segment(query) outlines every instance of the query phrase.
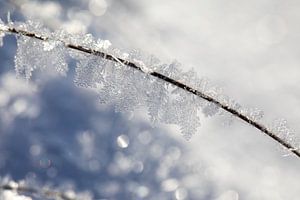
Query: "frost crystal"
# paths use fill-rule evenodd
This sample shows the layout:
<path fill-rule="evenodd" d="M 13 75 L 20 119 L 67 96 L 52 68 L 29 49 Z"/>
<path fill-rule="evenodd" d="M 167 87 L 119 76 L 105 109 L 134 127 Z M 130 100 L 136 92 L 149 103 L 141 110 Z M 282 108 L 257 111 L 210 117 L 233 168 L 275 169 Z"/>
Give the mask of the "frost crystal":
<path fill-rule="evenodd" d="M 285 119 L 279 118 L 274 120 L 270 127 L 270 130 L 274 132 L 277 136 L 283 139 L 284 139 L 284 141 L 288 142 L 293 145 L 293 146 L 297 148 L 300 147 L 299 145 L 299 141 L 296 138 L 295 134 L 290 128 L 287 123 L 287 120 Z"/>
<path fill-rule="evenodd" d="M 107 40 L 95 39 L 91 34 L 79 35 L 71 35 L 64 31 L 57 31 L 52 33 L 40 24 L 29 21 L 26 23 L 9 23 L 9 25 L 17 30 L 27 31 L 34 34 L 37 38 L 24 36 L 21 34 L 17 38 L 18 49 L 15 58 L 15 65 L 17 76 L 28 79 L 31 77 L 34 70 L 49 70 L 53 69 L 60 74 L 65 75 L 68 69 L 66 57 L 69 56 L 75 59 L 77 63 L 75 71 L 75 76 L 74 81 L 77 86 L 94 89 L 99 95 L 100 102 L 113 104 L 116 110 L 130 114 L 136 109 L 140 107 L 147 107 L 148 112 L 150 119 L 153 124 L 160 122 L 179 125 L 182 133 L 186 138 L 190 138 L 196 131 L 200 124 L 200 113 L 207 117 L 222 113 L 220 106 L 213 102 L 208 102 L 186 90 L 173 85 L 162 79 L 153 76 L 153 72 L 159 73 L 176 81 L 192 88 L 216 100 L 226 107 L 236 111 L 253 121 L 259 121 L 263 116 L 263 112 L 257 109 L 245 109 L 235 101 L 222 94 L 222 89 L 210 83 L 210 81 L 204 78 L 200 79 L 193 70 L 186 72 L 181 71 L 181 64 L 175 60 L 170 64 L 162 64 L 155 56 L 147 56 L 138 50 L 134 50 L 128 53 L 112 47 L 111 42 Z M 4 30 L 8 27 L 0 20 L 0 29 Z M 2 43 L 2 37 L 5 35 L 0 31 L 0 46 Z"/>
<path fill-rule="evenodd" d="M 74 80 L 75 84 L 78 86 L 88 88 L 96 88 L 104 82 L 104 72 L 107 61 L 104 60 L 96 56 L 92 55 L 90 56 L 83 56 L 82 59 L 78 60 L 76 70 L 76 74 Z"/>
<path fill-rule="evenodd" d="M 87 55 L 81 52 L 71 51 L 70 53 L 73 58 L 77 60 L 76 74 L 74 80 L 77 85 L 82 87 L 95 89 L 99 93 L 99 98 L 102 103 L 109 103 L 115 106 L 116 111 L 122 112 L 130 114 L 137 108 L 143 106 L 147 107 L 150 119 L 153 124 L 160 122 L 179 125 L 182 133 L 188 140 L 196 131 L 200 124 L 199 112 L 202 110 L 206 116 L 211 116 L 217 114 L 220 109 L 214 104 L 206 103 L 198 97 L 183 90 L 173 86 L 166 82 L 157 78 L 150 76 L 151 71 L 156 71 L 181 82 L 202 90 L 216 96 L 219 91 L 209 85 L 207 79 L 199 79 L 193 70 L 183 73 L 179 68 L 181 64 L 175 61 L 168 65 L 161 63 L 155 56 L 145 56 L 139 51 L 135 50 L 129 53 L 124 53 L 119 50 L 110 48 L 111 44 L 101 40 L 96 41 L 90 34 L 82 36 L 80 41 L 73 37 L 73 41 L 80 45 L 103 51 L 111 55 L 116 55 L 121 58 L 133 63 L 140 67 L 144 74 L 125 65 L 121 62 L 113 62 L 94 55 Z"/>
<path fill-rule="evenodd" d="M 104 40 L 98 39 L 96 43 L 96 50 L 100 50 L 103 49 L 105 50 L 110 49 L 108 48 L 112 45 L 110 41 L 108 40 Z"/>
<path fill-rule="evenodd" d="M 176 124 L 180 126 L 181 132 L 186 139 L 190 139 L 190 138 L 197 130 L 200 125 L 200 119 L 199 114 L 200 108 L 204 105 L 202 100 L 198 97 L 179 88 L 174 88 L 171 93 L 169 98 L 171 99 L 169 104 L 165 105 L 165 114 L 163 118 L 163 122 L 171 124 Z M 197 78 L 194 72 L 190 71 L 186 73 L 179 74 L 183 83 L 190 82 L 196 83 L 194 82 Z M 175 74 L 173 75 L 174 69 L 177 71 L 173 62 L 169 66 L 165 68 L 166 71 L 170 76 L 176 76 Z"/>
<path fill-rule="evenodd" d="M 130 114 L 134 109 L 140 106 L 144 102 L 145 96 L 145 86 L 147 89 L 147 82 L 141 73 L 133 69 L 127 67 L 119 66 L 119 64 L 115 64 L 109 63 L 105 75 L 105 79 L 103 83 L 103 89 L 99 91 L 100 100 L 103 102 L 109 102 L 115 104 L 116 110 Z"/>
<path fill-rule="evenodd" d="M 194 95 L 186 93 L 186 92 L 182 90 L 183 91 L 179 91 L 180 95 L 172 101 L 172 103 L 167 106 L 168 111 L 164 113 L 166 113 L 165 118 L 164 118 L 166 123 L 175 124 L 179 125 L 180 127 L 181 132 L 186 139 L 190 139 L 191 136 L 195 133 L 196 133 L 197 129 L 200 125 L 200 119 L 198 115 L 199 110 L 197 109 L 198 99 L 195 98 Z"/>
<path fill-rule="evenodd" d="M 148 113 L 152 122 L 152 123 L 156 123 L 162 120 L 163 116 L 165 115 L 166 109 L 165 110 L 166 107 L 169 103 L 169 97 L 167 89 L 165 87 L 163 82 L 161 81 L 157 81 L 153 80 L 149 86 L 148 89 L 147 98 L 146 103 L 148 107 Z"/>
<path fill-rule="evenodd" d="M 265 113 L 261 110 L 257 108 L 242 108 L 241 111 L 241 113 L 247 116 L 248 118 L 249 119 L 253 121 L 256 121 L 257 122 L 263 118 L 264 114 Z"/>
<path fill-rule="evenodd" d="M 65 52 L 65 47 L 61 42 L 57 41 L 53 41 L 49 40 L 43 41 L 23 36 L 19 36 L 17 43 L 18 47 L 17 52 L 15 58 L 15 65 L 17 77 L 23 77 L 28 80 L 32 76 L 32 72 L 37 69 L 41 70 L 45 70 L 45 69 L 54 71 L 53 69 L 60 74 L 65 75 L 68 69 Z M 41 25 L 35 24 L 30 23 L 30 24 L 23 25 L 27 29 L 31 30 L 42 29 Z"/>
<path fill-rule="evenodd" d="M 50 51 L 54 49 L 56 47 L 60 45 L 60 42 L 59 41 L 55 41 L 47 40 L 49 41 L 44 41 L 43 44 L 44 46 L 43 50 L 46 51 Z"/>

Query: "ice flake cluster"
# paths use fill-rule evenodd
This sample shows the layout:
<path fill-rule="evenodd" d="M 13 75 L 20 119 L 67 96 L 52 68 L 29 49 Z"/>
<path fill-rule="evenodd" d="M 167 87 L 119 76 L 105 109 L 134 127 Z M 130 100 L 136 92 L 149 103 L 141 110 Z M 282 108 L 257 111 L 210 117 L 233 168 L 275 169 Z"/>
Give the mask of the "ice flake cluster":
<path fill-rule="evenodd" d="M 289 149 L 292 150 L 300 150 L 299 139 L 295 134 L 295 133 L 289 126 L 286 119 L 282 118 L 278 118 L 273 121 L 269 127 L 269 129 L 273 132 L 279 137 L 290 144 L 295 148 L 293 149 Z M 285 148 L 284 151 L 288 153 L 289 155 L 290 153 L 289 151 L 287 152 Z"/>
<path fill-rule="evenodd" d="M 249 119 L 253 121 L 258 122 L 263 118 L 264 114 L 265 113 L 261 110 L 257 108 L 241 108 L 241 113 L 247 116 L 248 118 Z"/>
<path fill-rule="evenodd" d="M 263 112 L 256 108 L 246 109 L 223 93 L 221 88 L 214 85 L 207 78 L 199 78 L 193 69 L 187 72 L 181 71 L 181 64 L 175 60 L 169 64 L 162 63 L 154 56 L 146 56 L 142 52 L 135 50 L 128 53 L 112 47 L 112 44 L 107 40 L 96 39 L 90 34 L 72 35 L 64 31 L 57 31 L 53 33 L 45 28 L 40 24 L 30 21 L 26 23 L 8 23 L 14 28 L 34 33 L 40 39 L 24 36 L 17 36 L 18 49 L 15 58 L 15 65 L 17 76 L 30 79 L 34 70 L 42 70 L 55 71 L 64 76 L 68 70 L 68 67 L 66 58 L 71 57 L 76 61 L 76 65 L 74 82 L 77 86 L 85 88 L 90 88 L 94 90 L 98 93 L 100 102 L 105 103 L 113 104 L 116 110 L 131 115 L 135 109 L 142 107 L 147 108 L 150 119 L 153 124 L 161 122 L 169 124 L 175 124 L 180 126 L 181 131 L 185 138 L 189 139 L 197 130 L 200 125 L 200 115 L 208 117 L 225 113 L 216 104 L 204 100 L 197 96 L 190 93 L 183 89 L 174 86 L 161 79 L 151 76 L 151 72 L 158 72 L 172 79 L 189 86 L 198 91 L 215 99 L 225 106 L 236 111 L 245 116 L 250 120 L 259 123 L 263 116 Z M 89 53 L 76 50 L 76 48 L 66 48 L 70 44 L 78 48 L 87 50 Z M 140 70 L 127 66 L 128 62 L 134 63 Z M 0 20 L 0 29 L 5 30 L 6 25 Z M 5 34 L 0 31 L 0 44 L 2 44 L 2 38 Z M 288 131 L 279 131 L 278 135 L 288 134 Z"/>
<path fill-rule="evenodd" d="M 94 89 L 98 93 L 100 102 L 105 103 L 113 104 L 116 110 L 131 115 L 135 109 L 142 107 L 147 108 L 150 119 L 154 125 L 160 122 L 179 125 L 183 136 L 188 139 L 195 133 L 200 125 L 200 117 L 201 113 L 205 116 L 212 116 L 219 113 L 219 108 L 213 103 L 209 103 L 190 93 L 155 77 L 151 76 L 151 72 L 155 71 L 194 88 L 215 98 L 222 96 L 219 88 L 214 86 L 206 79 L 198 78 L 194 70 L 186 72 L 181 71 L 181 64 L 175 60 L 169 64 L 164 64 L 154 56 L 146 56 L 142 52 L 135 50 L 128 53 L 122 51 L 114 48 L 108 40 L 94 39 L 91 34 L 81 35 L 71 35 L 63 31 L 57 31 L 53 33 L 41 26 L 41 24 L 30 21 L 26 23 L 9 24 L 15 28 L 36 33 L 42 40 L 24 36 L 18 36 L 18 48 L 15 60 L 15 66 L 18 77 L 23 77 L 29 80 L 34 70 L 49 70 L 53 69 L 60 74 L 65 74 L 68 69 L 66 58 L 69 56 L 77 61 L 74 81 L 77 86 Z M 69 44 L 89 49 L 94 53 L 90 54 L 71 49 L 67 50 L 65 46 Z M 140 71 L 127 66 L 120 59 L 133 63 L 142 70 Z M 104 59 L 108 55 L 112 56 L 115 61 Z M 102 56 L 98 56 L 99 52 L 102 52 Z"/>
<path fill-rule="evenodd" d="M 64 44 L 61 42 L 56 40 L 46 39 L 45 41 L 37 39 L 24 36 L 19 36 L 17 40 L 17 44 L 18 48 L 15 58 L 15 66 L 17 77 L 23 77 L 26 79 L 30 79 L 34 70 L 42 70 L 53 71 L 53 69 L 61 75 L 65 75 L 68 69 L 68 66 L 66 60 L 66 52 Z M 32 32 L 36 33 L 39 35 L 46 35 L 45 38 L 51 37 L 51 35 L 55 35 L 57 33 L 51 33 L 48 31 L 41 32 L 44 28 L 38 23 L 30 22 L 26 24 L 20 24 L 16 25 L 17 28 L 21 27 L 26 30 Z"/>
<path fill-rule="evenodd" d="M 169 84 L 164 81 L 150 75 L 151 71 L 156 71 L 186 84 L 190 84 L 198 89 L 204 86 L 205 81 L 197 77 L 194 71 L 183 73 L 180 69 L 181 64 L 175 61 L 170 64 L 161 63 L 155 56 L 145 56 L 139 51 L 133 51 L 129 53 L 124 53 L 117 49 L 113 49 L 110 45 L 105 45 L 106 42 L 93 39 L 90 34 L 82 36 L 80 41 L 75 38 L 72 40 L 73 44 L 103 51 L 108 54 L 128 61 L 136 64 L 144 73 L 124 65 L 121 61 L 110 61 L 96 55 L 85 54 L 71 49 L 70 53 L 71 57 L 77 60 L 76 74 L 74 81 L 77 86 L 94 89 L 99 95 L 99 102 L 113 104 L 116 110 L 130 115 L 136 109 L 140 107 L 146 107 L 151 121 L 154 124 L 161 122 L 179 125 L 182 133 L 187 139 L 191 137 L 200 125 L 199 111 L 201 111 L 201 107 L 210 109 L 207 115 L 211 116 L 217 113 L 218 108 L 205 102 L 198 97 Z M 214 89 L 210 88 L 211 92 Z M 203 109 L 204 113 L 207 110 Z"/>

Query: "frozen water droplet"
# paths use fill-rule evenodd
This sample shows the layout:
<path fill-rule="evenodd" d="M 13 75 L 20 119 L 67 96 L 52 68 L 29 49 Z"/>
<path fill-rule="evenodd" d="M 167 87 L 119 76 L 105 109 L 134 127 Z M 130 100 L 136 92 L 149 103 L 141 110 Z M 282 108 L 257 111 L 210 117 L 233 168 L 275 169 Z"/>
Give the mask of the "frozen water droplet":
<path fill-rule="evenodd" d="M 129 145 L 129 140 L 128 136 L 124 135 L 120 135 L 119 137 L 118 135 L 117 142 L 117 143 L 120 148 L 127 148 Z"/>

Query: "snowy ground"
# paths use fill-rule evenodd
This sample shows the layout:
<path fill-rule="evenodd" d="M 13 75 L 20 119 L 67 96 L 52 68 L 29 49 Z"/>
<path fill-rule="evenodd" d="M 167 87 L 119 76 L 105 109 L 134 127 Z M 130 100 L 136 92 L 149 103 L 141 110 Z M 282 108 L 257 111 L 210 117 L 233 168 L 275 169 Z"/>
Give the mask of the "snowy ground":
<path fill-rule="evenodd" d="M 39 82 L 28 85 L 13 77 L 13 59 L 16 47 L 13 37 L 5 37 L 5 46 L 0 49 L 1 82 L 0 90 L 0 176 L 10 175 L 14 180 L 26 179 L 34 185 L 39 181 L 45 184 L 50 182 L 56 187 L 63 189 L 74 187 L 79 191 L 87 190 L 94 193 L 96 198 L 119 199 L 189 199 L 236 200 L 240 199 L 253 200 L 297 200 L 300 187 L 299 159 L 293 156 L 284 157 L 285 153 L 271 140 L 256 130 L 237 120 L 231 126 L 223 126 L 224 119 L 219 117 L 202 118 L 202 126 L 189 142 L 185 141 L 176 128 L 167 126 L 152 129 L 146 116 L 139 112 L 129 121 L 128 116 L 115 113 L 111 107 L 99 106 L 94 93 L 74 87 L 71 78 L 60 78 L 54 79 L 44 76 Z M 200 76 L 208 77 L 215 83 L 224 88 L 224 92 L 246 107 L 257 107 L 264 110 L 266 123 L 271 123 L 274 119 L 284 117 L 297 134 L 300 130 L 299 118 L 300 82 L 299 38 L 300 2 L 292 0 L 256 0 L 252 1 L 192 0 L 139 1 L 129 0 L 123 1 L 101 0 L 33 1 L 0 1 L 0 15 L 3 19 L 10 10 L 14 21 L 26 18 L 38 19 L 52 29 L 64 28 L 72 32 L 90 32 L 97 37 L 108 39 L 117 47 L 123 49 L 141 49 L 146 53 L 155 55 L 165 62 L 176 59 L 182 63 L 184 70 L 194 68 Z"/>

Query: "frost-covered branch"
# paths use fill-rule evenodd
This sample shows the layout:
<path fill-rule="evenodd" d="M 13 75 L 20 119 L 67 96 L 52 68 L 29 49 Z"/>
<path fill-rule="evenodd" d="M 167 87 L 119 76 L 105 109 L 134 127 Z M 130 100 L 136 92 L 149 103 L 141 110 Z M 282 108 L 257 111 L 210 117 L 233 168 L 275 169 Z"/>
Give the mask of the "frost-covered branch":
<path fill-rule="evenodd" d="M 80 198 L 77 198 L 74 192 L 70 192 L 64 193 L 48 189 L 44 188 L 42 189 L 34 188 L 26 186 L 18 185 L 17 183 L 13 182 L 9 182 L 9 183 L 1 185 L 0 186 L 0 193 L 1 195 L 1 190 L 4 191 L 9 191 L 14 192 L 20 194 L 27 194 L 31 196 L 35 196 L 37 195 L 44 199 L 44 198 L 51 199 L 71 200 L 80 200 Z M 21 199 L 28 200 L 32 198 L 14 198 L 14 193 L 9 193 L 8 195 L 4 195 L 5 200 L 12 199 Z"/>
<path fill-rule="evenodd" d="M 285 129 L 285 124 L 283 124 L 285 132 L 282 132 L 282 127 L 278 127 L 274 128 L 266 126 L 258 120 L 257 113 L 246 111 L 236 103 L 222 95 L 216 94 L 208 89 L 204 88 L 205 84 L 197 79 L 193 73 L 187 74 L 180 74 L 175 62 L 170 65 L 159 65 L 154 61 L 150 62 L 149 66 L 135 57 L 128 54 L 122 54 L 118 51 L 114 50 L 108 50 L 111 43 L 104 41 L 97 41 L 96 45 L 94 40 L 89 37 L 84 37 L 70 38 L 67 34 L 60 32 L 53 34 L 43 30 L 41 27 L 29 28 L 26 24 L 16 25 L 0 23 L 0 33 L 9 33 L 18 35 L 22 39 L 18 43 L 19 48 L 24 48 L 17 52 L 16 66 L 17 74 L 24 73 L 26 78 L 30 78 L 32 70 L 43 64 L 39 63 L 35 66 L 30 66 L 31 64 L 23 55 L 25 50 L 33 51 L 39 48 L 52 53 L 56 47 L 69 49 L 75 51 L 69 54 L 79 61 L 75 81 L 80 86 L 101 89 L 107 93 L 99 92 L 102 94 L 102 101 L 107 101 L 108 98 L 123 99 L 126 97 L 119 95 L 123 92 L 129 99 L 126 105 L 118 105 L 126 110 L 134 104 L 142 104 L 138 101 L 144 101 L 148 106 L 151 119 L 154 123 L 159 119 L 164 122 L 169 123 L 179 124 L 184 135 L 188 137 L 195 131 L 198 125 L 197 111 L 201 105 L 204 114 L 210 116 L 218 112 L 219 108 L 234 116 L 261 131 L 286 148 L 295 155 L 300 158 L 300 153 L 298 149 L 298 144 L 294 144 L 289 138 L 290 131 Z M 53 64 L 60 65 L 57 70 L 61 73 L 65 73 L 66 64 L 62 62 L 64 55 L 60 52 L 54 52 L 52 59 L 60 59 Z M 170 93 L 176 96 L 174 101 L 166 95 L 170 86 L 176 88 Z M 31 38 L 43 42 L 42 46 L 33 41 L 32 43 L 23 37 Z M 146 88 L 144 97 L 138 96 L 142 87 Z M 100 65 L 106 66 L 108 62 L 113 63 L 115 68 L 106 68 Z M 127 69 L 133 69 L 144 74 L 135 75 L 135 73 Z M 133 90 L 137 92 L 132 95 L 125 93 Z M 154 109 L 153 104 L 161 104 L 161 110 L 158 105 Z M 129 86 L 125 87 L 123 82 L 129 82 Z M 174 115 L 172 112 L 179 112 L 179 117 Z M 195 99 L 195 95 L 206 102 L 199 101 L 199 98 Z M 28 56 L 36 56 L 31 53 L 25 54 Z M 196 83 L 192 83 L 190 79 L 195 79 Z M 162 108 L 169 109 L 162 113 Z M 141 86 L 136 86 L 139 81 Z M 98 86 L 102 84 L 107 87 Z M 144 77 L 143 81 L 140 77 Z M 127 76 L 130 76 L 127 81 Z M 184 111 L 177 111 L 181 109 Z"/>

